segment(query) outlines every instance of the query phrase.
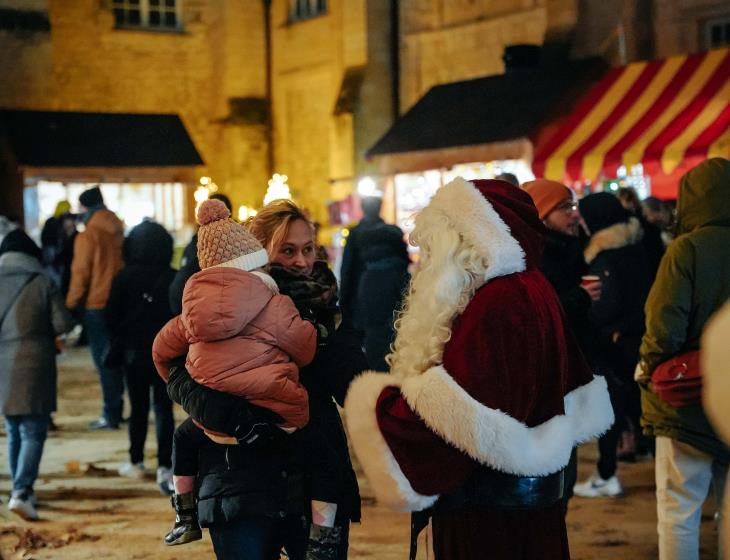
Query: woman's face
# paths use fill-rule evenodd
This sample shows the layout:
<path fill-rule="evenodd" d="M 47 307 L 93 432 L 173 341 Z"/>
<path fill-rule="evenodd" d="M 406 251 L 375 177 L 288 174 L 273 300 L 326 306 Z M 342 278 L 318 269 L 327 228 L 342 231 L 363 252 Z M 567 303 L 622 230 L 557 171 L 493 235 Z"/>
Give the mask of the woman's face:
<path fill-rule="evenodd" d="M 287 235 L 271 257 L 272 261 L 286 268 L 293 269 L 305 274 L 311 274 L 315 260 L 315 247 L 312 229 L 304 220 L 298 219 L 291 223 Z"/>

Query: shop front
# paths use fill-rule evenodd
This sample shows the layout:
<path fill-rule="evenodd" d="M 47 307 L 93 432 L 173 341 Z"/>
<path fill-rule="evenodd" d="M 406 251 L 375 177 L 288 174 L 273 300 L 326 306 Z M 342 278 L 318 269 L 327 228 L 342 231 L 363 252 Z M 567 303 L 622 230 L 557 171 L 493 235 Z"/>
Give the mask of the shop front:
<path fill-rule="evenodd" d="M 185 241 L 192 226 L 193 192 L 197 184 L 198 167 L 203 163 L 178 115 L 154 115 L 3 110 L 0 114 L 0 137 L 2 141 L 3 178 L 9 193 L 1 210 L 22 222 L 29 233 L 38 239 L 43 223 L 54 213 L 58 201 L 67 200 L 73 211 L 78 211 L 78 198 L 81 192 L 95 185 L 100 186 L 106 205 L 122 219 L 128 229 L 148 218 L 159 222 L 180 239 Z"/>
<path fill-rule="evenodd" d="M 562 126 L 537 145 L 533 167 L 535 174 L 570 184 L 581 194 L 601 190 L 617 190 L 622 186 L 634 186 L 642 198 L 650 195 L 664 199 L 676 199 L 680 176 L 705 159 L 713 157 L 730 157 L 730 49 L 725 48 L 697 54 L 677 56 L 661 60 L 638 62 L 610 70 L 583 98 Z"/>
<path fill-rule="evenodd" d="M 384 194 L 384 216 L 408 232 L 413 228 L 413 216 L 426 205 L 436 191 L 458 175 L 468 179 L 493 178 L 503 173 L 512 173 L 521 182 L 533 179 L 532 164 L 535 139 L 542 128 L 572 109 L 571 100 L 581 95 L 602 76 L 605 68 L 601 62 L 592 59 L 555 65 L 537 65 L 508 69 L 505 74 L 436 86 L 396 121 L 389 131 L 367 152 L 367 157 L 376 163 L 378 175 L 372 177 Z"/>

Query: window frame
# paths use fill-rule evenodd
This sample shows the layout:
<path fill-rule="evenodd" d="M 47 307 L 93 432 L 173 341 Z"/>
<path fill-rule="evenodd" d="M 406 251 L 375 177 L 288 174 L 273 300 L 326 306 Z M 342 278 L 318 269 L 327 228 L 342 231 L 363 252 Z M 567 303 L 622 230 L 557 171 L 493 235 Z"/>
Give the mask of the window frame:
<path fill-rule="evenodd" d="M 703 46 L 707 50 L 726 47 L 730 46 L 730 14 L 727 15 L 709 18 L 703 21 L 702 22 L 702 32 L 701 34 Z M 713 44 L 712 33 L 713 35 L 713 28 L 717 27 L 719 26 L 724 37 L 719 44 Z"/>
<path fill-rule="evenodd" d="M 291 24 L 306 21 L 329 14 L 329 4 L 328 0 L 289 0 L 289 23 Z M 301 11 L 300 8 L 306 8 Z"/>
<path fill-rule="evenodd" d="M 137 30 L 159 32 L 183 32 L 183 22 L 182 17 L 183 13 L 182 4 L 183 0 L 174 0 L 174 6 L 170 7 L 165 5 L 165 0 L 160 0 L 159 6 L 151 6 L 150 0 L 138 0 L 138 4 L 132 5 L 130 0 L 111 0 L 111 9 L 115 25 L 115 29 L 126 30 Z M 121 9 L 127 11 L 133 9 L 139 10 L 140 16 L 140 23 L 118 23 L 115 11 Z M 150 23 L 150 13 L 153 11 L 160 13 L 162 22 L 165 13 L 175 13 L 175 26 L 159 24 L 161 25 L 155 25 Z"/>

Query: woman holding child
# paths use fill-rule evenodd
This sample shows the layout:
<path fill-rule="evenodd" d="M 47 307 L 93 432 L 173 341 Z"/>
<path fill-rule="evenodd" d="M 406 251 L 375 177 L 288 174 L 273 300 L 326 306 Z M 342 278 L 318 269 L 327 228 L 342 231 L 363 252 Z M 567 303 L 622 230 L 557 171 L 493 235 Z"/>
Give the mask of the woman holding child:
<path fill-rule="evenodd" d="M 349 521 L 359 521 L 360 505 L 356 478 L 350 463 L 345 435 L 335 403 L 342 403 L 351 379 L 367 366 L 356 338 L 338 327 L 337 282 L 325 263 L 315 261 L 314 227 L 295 204 L 281 200 L 267 205 L 247 227 L 265 250 L 269 264 L 259 271 L 262 262 L 256 261 L 256 267 L 242 267 L 247 275 L 258 275 L 253 284 L 263 283 L 277 295 L 289 296 L 302 318 L 310 323 L 317 341 L 310 340 L 306 328 L 297 326 L 303 336 L 302 345 L 312 345 L 313 355 L 303 357 L 277 340 L 276 334 L 285 336 L 288 326 L 272 325 L 263 333 L 257 318 L 237 334 L 258 344 L 265 338 L 272 350 L 258 355 L 260 360 L 272 359 L 262 366 L 286 372 L 280 381 L 287 387 L 303 386 L 307 391 L 309 423 L 302 429 L 292 412 L 299 400 L 282 407 L 286 393 L 268 394 L 253 399 L 247 389 L 234 391 L 199 376 L 200 360 L 190 361 L 197 338 L 189 332 L 179 335 L 191 348 L 186 367 L 171 367 L 171 351 L 164 352 L 161 375 L 169 374 L 169 392 L 214 439 L 235 444 L 219 444 L 208 438 L 197 439 L 197 473 L 183 472 L 174 465 L 176 475 L 197 474 L 197 512 L 201 526 L 209 527 L 217 558 L 278 559 L 282 546 L 292 560 L 346 559 Z M 175 499 L 178 518 L 171 540 L 197 528 L 195 501 Z M 302 321 L 288 312 L 277 315 L 289 321 Z M 235 366 L 246 370 L 249 365 L 246 356 L 239 356 L 242 363 Z M 226 227 L 240 227 L 226 217 Z M 176 434 L 176 446 L 183 441 L 183 434 Z M 225 367 L 213 372 L 220 379 Z M 228 267 L 228 261 L 212 265 Z M 220 439 L 220 433 L 236 439 Z M 182 322 L 186 316 L 184 297 Z M 246 371 L 237 379 L 246 379 Z"/>

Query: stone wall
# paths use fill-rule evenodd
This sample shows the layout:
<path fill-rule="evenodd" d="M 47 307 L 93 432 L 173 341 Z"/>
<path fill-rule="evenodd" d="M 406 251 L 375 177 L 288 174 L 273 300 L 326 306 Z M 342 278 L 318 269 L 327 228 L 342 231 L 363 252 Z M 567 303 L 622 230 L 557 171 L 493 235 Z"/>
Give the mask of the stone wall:
<path fill-rule="evenodd" d="M 111 2 L 104 0 L 48 0 L 48 14 L 51 25 L 50 33 L 23 36 L 17 33 L 0 33 L 0 75 L 10 76 L 7 87 L 0 88 L 0 106 L 33 109 L 150 113 L 179 113 L 206 165 L 200 172 L 209 174 L 236 203 L 252 203 L 263 196 L 267 180 L 265 123 L 236 121 L 230 118 L 230 98 L 265 98 L 263 8 L 260 2 L 241 3 L 234 0 L 186 0 L 183 4 L 183 28 L 179 31 L 115 30 Z"/>

